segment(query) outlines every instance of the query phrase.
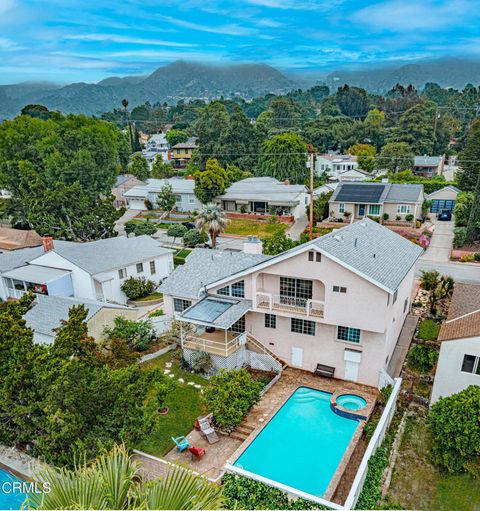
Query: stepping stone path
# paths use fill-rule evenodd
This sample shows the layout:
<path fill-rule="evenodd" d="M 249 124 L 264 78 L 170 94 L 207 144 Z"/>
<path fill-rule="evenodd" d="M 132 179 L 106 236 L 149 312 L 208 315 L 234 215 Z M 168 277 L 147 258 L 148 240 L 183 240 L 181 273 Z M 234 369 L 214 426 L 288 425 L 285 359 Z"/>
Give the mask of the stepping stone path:
<path fill-rule="evenodd" d="M 184 379 L 183 378 L 179 378 L 178 381 L 178 382 L 183 383 L 184 383 Z"/>
<path fill-rule="evenodd" d="M 195 385 L 195 383 L 191 381 L 190 382 L 189 380 L 188 385 Z"/>
<path fill-rule="evenodd" d="M 170 362 L 166 362 L 165 365 L 166 368 L 170 368 L 172 367 L 172 363 Z"/>
<path fill-rule="evenodd" d="M 165 369 L 164 372 L 164 374 L 168 374 L 172 372 L 168 369 Z"/>
<path fill-rule="evenodd" d="M 171 378 L 174 378 L 176 376 L 173 374 L 169 374 L 167 375 Z"/>
<path fill-rule="evenodd" d="M 195 384 L 194 387 L 198 389 L 201 389 L 201 385 L 197 384 Z"/>

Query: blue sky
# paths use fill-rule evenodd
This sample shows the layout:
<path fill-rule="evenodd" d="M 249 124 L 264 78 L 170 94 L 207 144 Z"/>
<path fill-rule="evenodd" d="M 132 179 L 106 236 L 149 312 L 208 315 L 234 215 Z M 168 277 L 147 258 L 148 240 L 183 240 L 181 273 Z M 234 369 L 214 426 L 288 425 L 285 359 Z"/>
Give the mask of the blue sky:
<path fill-rule="evenodd" d="M 448 56 L 480 56 L 480 0 L 329 0 L 230 0 L 0 0 L 0 83 L 12 83 L 29 80 L 67 81 L 97 81 L 109 76 L 148 73 L 160 66 L 178 59 L 211 63 L 242 62 L 263 62 L 288 72 L 326 72 L 334 69 L 382 63 L 397 63 Z"/>

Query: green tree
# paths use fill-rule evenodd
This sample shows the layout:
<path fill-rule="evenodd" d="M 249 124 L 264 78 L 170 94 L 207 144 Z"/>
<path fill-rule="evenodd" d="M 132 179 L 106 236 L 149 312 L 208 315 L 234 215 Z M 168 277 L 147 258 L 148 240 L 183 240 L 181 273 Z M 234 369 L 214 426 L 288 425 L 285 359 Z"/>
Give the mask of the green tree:
<path fill-rule="evenodd" d="M 304 183 L 307 176 L 307 148 L 305 143 L 301 137 L 294 133 L 284 133 L 265 140 L 262 145 L 262 153 L 260 157 L 258 169 L 258 175 L 271 176 L 281 181 L 283 181 L 287 179 L 293 183 Z"/>
<path fill-rule="evenodd" d="M 344 86 L 339 88 L 336 93 L 336 101 L 340 109 L 342 114 L 351 117 L 364 117 L 367 115 L 370 105 L 370 101 L 366 90 L 358 87 L 351 87 L 345 84 Z"/>
<path fill-rule="evenodd" d="M 376 166 L 376 162 L 375 158 L 376 154 L 376 150 L 375 146 L 368 144 L 355 144 L 349 148 L 348 153 L 352 155 L 357 155 L 357 160 L 360 168 L 368 172 L 372 172 Z"/>
<path fill-rule="evenodd" d="M 151 177 L 157 179 L 167 179 L 175 176 L 176 172 L 171 163 L 164 162 L 161 155 L 157 155 L 154 162 L 152 166 Z"/>
<path fill-rule="evenodd" d="M 354 121 L 348 117 L 342 116 L 332 116 L 323 114 L 313 121 L 306 123 L 302 132 L 302 136 L 306 142 L 313 145 L 317 152 L 326 152 L 331 149 L 343 148 L 348 147 L 354 125 Z"/>
<path fill-rule="evenodd" d="M 269 237 L 262 238 L 263 246 L 263 253 L 266 255 L 276 255 L 297 246 L 300 242 L 295 241 L 288 237 L 285 233 L 279 231 Z"/>
<path fill-rule="evenodd" d="M 474 198 L 474 194 L 471 192 L 462 192 L 457 195 L 454 212 L 455 224 L 456 227 L 467 227 L 469 220 Z"/>
<path fill-rule="evenodd" d="M 328 192 L 319 195 L 313 202 L 313 216 L 314 222 L 320 222 L 329 216 L 329 201 L 333 193 L 334 192 Z"/>
<path fill-rule="evenodd" d="M 189 247 L 194 247 L 202 243 L 205 243 L 208 239 L 206 234 L 201 232 L 197 229 L 190 229 L 183 235 L 183 240 L 184 246 Z"/>
<path fill-rule="evenodd" d="M 167 141 L 170 145 L 172 147 L 177 144 L 180 143 L 186 142 L 188 140 L 188 136 L 186 132 L 182 130 L 176 129 L 172 129 L 166 133 L 166 137 Z"/>
<path fill-rule="evenodd" d="M 442 275 L 442 277 L 438 271 L 435 270 L 431 271 L 422 271 L 421 274 L 420 281 L 423 289 L 427 291 L 429 295 L 430 309 L 430 314 L 435 314 L 436 310 L 436 305 L 438 301 L 452 294 L 454 286 L 454 282 L 452 278 L 448 276 Z"/>
<path fill-rule="evenodd" d="M 73 470 L 47 467 L 39 470 L 34 474 L 34 480 L 40 485 L 48 483 L 50 492 L 29 493 L 26 503 L 26 509 L 43 509 L 47 510 L 64 509 L 155 509 L 159 510 L 176 509 L 188 510 L 203 509 L 223 509 L 222 487 L 204 478 L 185 468 L 172 465 L 165 476 L 150 482 L 140 480 L 140 467 L 137 461 L 129 454 L 124 446 L 114 446 L 110 452 L 106 452 L 91 463 L 86 462 Z"/>
<path fill-rule="evenodd" d="M 228 220 L 227 219 L 224 212 L 219 204 L 213 203 L 204 204 L 196 216 L 196 226 L 199 231 L 209 235 L 212 243 L 212 247 L 215 248 L 217 236 L 224 231 Z"/>
<path fill-rule="evenodd" d="M 232 181 L 232 174 L 221 166 L 217 159 L 208 159 L 204 170 L 199 170 L 193 174 L 195 182 L 194 192 L 196 196 L 202 204 L 206 204 L 212 201 L 217 196 L 223 194 L 230 185 Z"/>
<path fill-rule="evenodd" d="M 21 111 L 21 115 L 26 115 L 44 120 L 49 120 L 52 116 L 52 112 L 49 111 L 47 107 L 37 104 L 29 104 L 24 106 Z"/>
<path fill-rule="evenodd" d="M 172 185 L 167 182 L 162 187 L 160 191 L 157 195 L 156 201 L 158 208 L 164 211 L 171 211 L 176 203 L 176 198 L 173 192 Z"/>
<path fill-rule="evenodd" d="M 116 220 L 124 213 L 114 209 L 111 191 L 122 165 L 125 137 L 112 124 L 84 116 L 70 115 L 66 117 L 58 115 L 47 120 L 22 115 L 0 125 L 0 187 L 10 190 L 12 197 L 8 202 L 7 211 L 14 225 L 29 227 L 41 234 L 72 240 L 86 241 L 115 235 L 114 226 Z"/>
<path fill-rule="evenodd" d="M 212 411 L 214 420 L 223 430 L 231 431 L 237 427 L 248 413 L 252 406 L 258 402 L 260 398 L 260 392 L 263 386 L 261 382 L 253 379 L 249 372 L 242 368 L 228 371 L 222 370 L 210 379 L 204 391 L 203 398 L 206 405 L 207 409 Z"/>
<path fill-rule="evenodd" d="M 441 399 L 432 406 L 428 418 L 428 425 L 432 438 L 432 446 L 430 450 L 431 459 L 439 467 L 451 473 L 467 472 L 478 478 L 480 472 L 480 429 L 479 425 L 480 409 L 480 386 L 472 385 L 462 391 Z"/>
<path fill-rule="evenodd" d="M 145 157 L 143 157 L 141 153 L 135 153 L 131 158 L 130 164 L 128 169 L 130 173 L 138 179 L 142 181 L 146 181 L 150 175 L 150 171 L 148 163 Z"/>
<path fill-rule="evenodd" d="M 413 151 L 407 143 L 403 142 L 388 142 L 383 148 L 377 160 L 377 167 L 382 170 L 385 169 L 391 172 L 395 173 L 413 168 L 414 159 L 414 155 Z"/>

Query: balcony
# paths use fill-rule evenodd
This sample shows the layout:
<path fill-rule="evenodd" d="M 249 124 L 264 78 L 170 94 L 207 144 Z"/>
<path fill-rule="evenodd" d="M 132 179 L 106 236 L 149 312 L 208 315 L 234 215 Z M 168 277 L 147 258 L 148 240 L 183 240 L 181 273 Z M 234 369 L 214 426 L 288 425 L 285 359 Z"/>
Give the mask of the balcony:
<path fill-rule="evenodd" d="M 213 332 L 206 332 L 200 335 L 190 334 L 185 334 L 182 338 L 182 349 L 199 350 L 212 354 L 227 357 L 239 349 L 240 346 L 246 344 L 246 333 L 244 332 L 239 334 L 237 333 L 225 330 L 217 330 Z"/>
<path fill-rule="evenodd" d="M 256 308 L 272 311 L 288 312 L 313 317 L 324 318 L 325 302 L 317 300 L 300 298 L 278 295 L 262 292 L 257 292 L 255 302 Z"/>

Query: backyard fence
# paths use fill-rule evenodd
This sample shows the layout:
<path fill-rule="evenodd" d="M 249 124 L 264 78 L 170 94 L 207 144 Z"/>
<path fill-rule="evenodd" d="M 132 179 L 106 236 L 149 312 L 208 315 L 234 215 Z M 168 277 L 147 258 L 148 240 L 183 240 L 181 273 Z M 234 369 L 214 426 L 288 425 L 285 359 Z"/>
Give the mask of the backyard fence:
<path fill-rule="evenodd" d="M 352 485 L 348 496 L 343 507 L 349 510 L 354 509 L 363 487 L 368 470 L 368 462 L 377 449 L 382 443 L 396 410 L 397 400 L 400 392 L 402 380 L 401 378 L 396 378 L 392 391 L 378 424 L 368 445 Z"/>

